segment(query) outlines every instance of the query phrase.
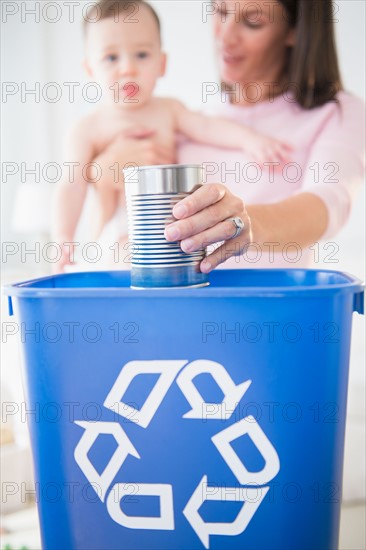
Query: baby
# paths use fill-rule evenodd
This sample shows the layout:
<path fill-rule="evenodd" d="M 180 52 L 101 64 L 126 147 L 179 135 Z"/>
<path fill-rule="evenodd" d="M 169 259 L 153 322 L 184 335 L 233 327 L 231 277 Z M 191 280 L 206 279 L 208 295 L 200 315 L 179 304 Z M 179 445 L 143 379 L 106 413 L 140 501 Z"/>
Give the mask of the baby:
<path fill-rule="evenodd" d="M 206 116 L 189 110 L 177 99 L 153 97 L 153 93 L 157 80 L 165 74 L 166 57 L 161 48 L 160 23 L 154 8 L 143 0 L 100 0 L 98 4 L 93 4 L 85 24 L 85 44 L 86 54 L 85 67 L 89 76 L 101 85 L 103 93 L 103 100 L 95 111 L 81 120 L 72 131 L 67 145 L 67 160 L 77 163 L 73 182 L 63 181 L 57 190 L 53 232 L 55 240 L 63 246 L 63 254 L 55 269 L 60 273 L 70 261 L 69 251 L 62 243 L 72 242 L 86 196 L 88 177 L 85 173 L 85 166 L 96 158 L 121 135 L 126 135 L 135 128 L 143 127 L 153 131 L 156 145 L 171 153 L 171 158 L 175 157 L 175 137 L 178 132 L 192 140 L 222 147 L 241 149 L 252 156 L 256 161 L 273 160 L 285 161 L 288 157 L 290 146 L 226 119 Z M 119 185 L 118 192 L 108 186 L 98 185 L 99 216 L 93 229 L 96 239 L 116 211 L 118 202 L 123 203 L 124 197 L 123 185 Z M 96 177 L 90 174 L 89 181 Z"/>

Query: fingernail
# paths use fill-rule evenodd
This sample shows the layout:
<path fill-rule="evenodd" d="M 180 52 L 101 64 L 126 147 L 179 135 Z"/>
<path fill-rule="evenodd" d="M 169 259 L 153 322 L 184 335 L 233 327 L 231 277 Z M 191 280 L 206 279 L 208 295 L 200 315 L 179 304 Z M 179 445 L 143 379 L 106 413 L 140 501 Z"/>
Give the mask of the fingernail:
<path fill-rule="evenodd" d="M 183 217 L 187 214 L 187 210 L 186 206 L 178 204 L 173 209 L 173 214 L 174 216 L 179 218 Z"/>
<path fill-rule="evenodd" d="M 204 261 L 201 264 L 201 272 L 206 273 L 208 273 L 212 268 L 212 266 L 210 262 L 206 260 L 202 260 Z"/>
<path fill-rule="evenodd" d="M 173 225 L 168 227 L 165 230 L 165 235 L 168 240 L 175 240 L 179 238 L 179 231 L 177 227 Z"/>
<path fill-rule="evenodd" d="M 181 242 L 181 246 L 183 251 L 188 252 L 193 248 L 194 248 L 194 243 L 193 239 L 185 239 L 185 240 Z"/>

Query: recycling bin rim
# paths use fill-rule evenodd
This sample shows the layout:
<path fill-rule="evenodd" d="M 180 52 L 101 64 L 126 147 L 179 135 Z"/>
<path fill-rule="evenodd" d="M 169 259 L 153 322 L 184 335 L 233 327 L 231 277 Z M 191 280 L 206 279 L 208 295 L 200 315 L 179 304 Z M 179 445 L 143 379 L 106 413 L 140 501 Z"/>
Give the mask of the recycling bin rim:
<path fill-rule="evenodd" d="M 298 269 L 273 269 L 252 269 L 214 270 L 210 275 L 211 285 L 200 288 L 185 288 L 179 287 L 152 289 L 131 289 L 129 285 L 130 271 L 97 271 L 72 273 L 49 276 L 3 286 L 3 293 L 9 297 L 9 306 L 11 310 L 11 298 L 111 298 L 119 297 L 125 299 L 130 298 L 134 299 L 151 297 L 162 298 L 194 298 L 241 297 L 250 298 L 271 297 L 278 298 L 287 296 L 307 298 L 312 295 L 334 294 L 338 292 L 354 294 L 354 310 L 363 313 L 364 282 L 350 274 L 334 270 Z M 252 281 L 255 277 L 262 278 L 287 278 L 287 284 L 278 285 L 270 284 L 246 286 L 243 275 Z M 86 282 L 85 286 L 55 286 L 55 281 L 71 280 L 76 277 Z M 103 280 L 108 280 L 108 285 L 91 286 L 87 280 Z M 325 285 L 323 281 L 327 278 L 337 279 Z M 315 277 L 322 278 L 323 283 L 314 282 Z M 115 281 L 124 282 L 126 285 L 110 284 Z M 312 285 L 306 282 L 312 278 Z M 232 285 L 227 284 L 233 281 Z"/>

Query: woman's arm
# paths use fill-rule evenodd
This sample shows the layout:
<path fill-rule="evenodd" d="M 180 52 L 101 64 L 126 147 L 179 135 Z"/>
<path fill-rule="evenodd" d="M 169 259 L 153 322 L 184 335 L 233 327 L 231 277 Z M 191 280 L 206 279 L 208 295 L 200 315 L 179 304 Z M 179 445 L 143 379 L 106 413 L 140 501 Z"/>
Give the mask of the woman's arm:
<path fill-rule="evenodd" d="M 226 242 L 212 254 L 207 261 L 213 268 L 231 256 L 239 254 L 253 241 L 268 250 L 266 243 L 278 243 L 283 246 L 292 242 L 304 248 L 321 239 L 333 238 L 346 222 L 350 213 L 354 196 L 364 181 L 365 165 L 364 105 L 359 99 L 344 93 L 340 98 L 340 104 L 326 105 L 327 117 L 322 120 L 316 138 L 311 145 L 306 167 L 302 165 L 303 179 L 301 188 L 287 198 L 274 203 L 263 204 L 259 198 L 258 202 L 246 206 L 240 198 L 233 196 L 228 189 L 221 185 L 206 185 L 176 205 L 174 215 L 179 220 L 167 228 L 167 240 L 173 240 L 168 235 L 171 228 L 177 225 L 179 232 L 176 240 L 181 240 L 182 249 L 189 250 L 198 249 L 201 243 Z M 242 218 L 246 227 L 236 239 L 229 239 L 235 232 L 234 224 L 226 219 L 237 216 Z M 185 201 L 186 213 L 178 211 Z M 245 198 L 245 187 L 241 195 Z"/>
<path fill-rule="evenodd" d="M 287 244 L 291 242 L 298 244 L 302 248 L 306 248 L 321 239 L 325 232 L 328 224 L 328 211 L 323 201 L 314 194 L 305 192 L 290 197 L 277 203 L 269 204 L 248 205 L 247 210 L 252 221 L 254 241 L 261 245 L 266 242 L 278 243 L 281 249 Z"/>
<path fill-rule="evenodd" d="M 246 207 L 243 201 L 234 195 L 221 184 L 206 184 L 192 194 L 181 201 L 173 208 L 173 215 L 179 220 L 166 227 L 165 234 L 168 241 L 180 240 L 182 249 L 187 252 L 191 252 L 214 243 L 224 241 L 222 245 L 209 255 L 201 264 L 201 271 L 209 272 L 230 257 L 242 253 L 252 242 L 268 250 L 269 242 L 278 246 L 283 246 L 291 242 L 296 243 L 303 248 L 320 239 L 326 229 L 328 221 L 327 208 L 321 199 L 310 193 L 303 193 L 289 198 L 274 204 L 252 205 Z M 244 221 L 244 228 L 241 234 L 234 239 L 235 228 L 230 218 L 239 217 Z"/>

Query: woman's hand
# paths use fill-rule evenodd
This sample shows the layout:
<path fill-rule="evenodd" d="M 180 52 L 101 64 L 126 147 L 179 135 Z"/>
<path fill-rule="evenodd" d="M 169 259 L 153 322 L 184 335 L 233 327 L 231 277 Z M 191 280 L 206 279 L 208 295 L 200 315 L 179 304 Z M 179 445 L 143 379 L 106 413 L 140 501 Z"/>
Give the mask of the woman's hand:
<path fill-rule="evenodd" d="M 174 153 L 173 149 L 165 147 L 156 143 L 154 139 L 155 135 L 155 131 L 142 128 L 136 128 L 125 132 L 113 140 L 104 151 L 94 158 L 93 162 L 98 164 L 101 169 L 102 177 L 94 184 L 97 189 L 102 186 L 121 191 L 123 182 L 122 170 L 126 164 L 135 164 L 139 166 L 167 164 L 171 164 L 175 162 Z M 116 166 L 119 173 L 116 173 Z"/>
<path fill-rule="evenodd" d="M 201 262 L 200 268 L 202 272 L 207 273 L 232 256 L 242 253 L 253 240 L 251 220 L 242 200 L 233 194 L 224 186 L 220 184 L 205 184 L 193 193 L 176 204 L 173 210 L 173 215 L 177 220 L 165 228 L 165 236 L 168 241 L 179 241 L 183 252 L 193 252 L 212 244 L 225 241 L 205 259 Z M 244 229 L 235 238 L 236 228 L 232 218 L 240 217 L 244 224 Z"/>

